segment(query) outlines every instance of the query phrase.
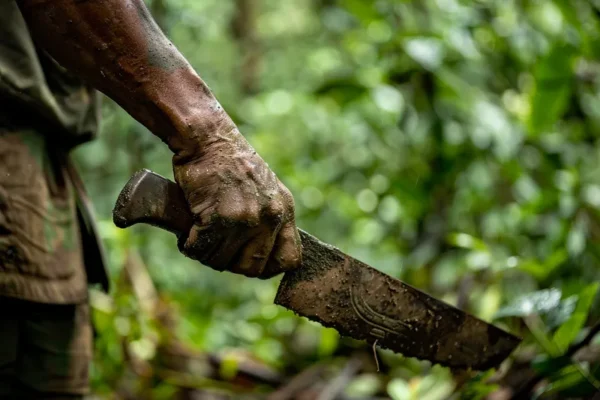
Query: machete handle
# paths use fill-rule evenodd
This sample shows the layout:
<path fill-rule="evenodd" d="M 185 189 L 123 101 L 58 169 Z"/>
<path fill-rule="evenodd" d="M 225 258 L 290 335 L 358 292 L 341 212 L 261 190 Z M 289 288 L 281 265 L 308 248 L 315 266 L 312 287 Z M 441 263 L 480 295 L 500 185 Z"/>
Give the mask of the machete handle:
<path fill-rule="evenodd" d="M 126 228 L 138 223 L 144 223 L 158 227 L 171 232 L 178 236 L 188 233 L 194 222 L 193 217 L 183 193 L 177 184 L 147 169 L 143 169 L 135 173 L 120 192 L 113 211 L 113 222 L 120 228 Z"/>
<path fill-rule="evenodd" d="M 178 236 L 186 235 L 194 223 L 194 219 L 182 190 L 177 184 L 147 169 L 142 169 L 134 174 L 122 189 L 118 197 L 113 210 L 113 221 L 118 228 L 126 228 L 139 223 L 145 223 L 171 232 Z M 318 240 L 299 228 L 300 235 L 303 242 L 308 239 Z"/>

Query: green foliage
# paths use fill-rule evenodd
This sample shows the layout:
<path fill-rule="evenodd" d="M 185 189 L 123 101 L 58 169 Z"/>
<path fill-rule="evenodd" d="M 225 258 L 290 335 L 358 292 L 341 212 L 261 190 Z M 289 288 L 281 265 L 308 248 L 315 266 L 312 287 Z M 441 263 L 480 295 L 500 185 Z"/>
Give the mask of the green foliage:
<path fill-rule="evenodd" d="M 556 289 L 547 289 L 523 295 L 510 304 L 499 310 L 496 314 L 496 318 L 500 318 L 510 316 L 514 316 L 525 317 L 533 314 L 537 315 L 546 313 L 556 309 L 559 304 L 561 296 L 560 290 Z"/>
<path fill-rule="evenodd" d="M 561 325 L 553 336 L 553 340 L 558 349 L 558 352 L 561 354 L 565 352 L 570 344 L 574 341 L 579 334 L 587 319 L 592 302 L 598 290 L 598 283 L 594 283 L 584 288 L 578 296 L 577 305 L 569 319 Z"/>
<path fill-rule="evenodd" d="M 295 195 L 299 226 L 373 266 L 454 304 L 460 300 L 467 310 L 523 336 L 524 342 L 517 354 L 534 354 L 529 366 L 544 378 L 539 395 L 583 395 L 597 386 L 598 365 L 562 357 L 600 317 L 596 282 L 600 280 L 600 154 L 597 134 L 600 127 L 600 4 L 585 0 L 479 0 L 363 1 L 262 0 L 257 2 L 255 29 L 259 44 L 260 63 L 255 92 L 242 91 L 244 46 L 229 33 L 236 1 L 155 0 L 150 3 L 171 38 L 214 91 L 248 139 Z M 178 304 L 181 320 L 177 333 L 196 348 L 211 351 L 242 347 L 274 367 L 296 372 L 319 360 L 327 360 L 341 348 L 357 346 L 272 304 L 278 279 L 262 283 L 209 270 L 181 257 L 170 234 L 141 226 L 124 233 L 113 226 L 109 214 L 118 192 L 132 172 L 144 166 L 171 178 L 169 151 L 125 113 L 107 101 L 101 139 L 77 151 L 97 207 L 115 281 L 120 276 L 127 249 L 138 248 L 158 289 Z M 150 344 L 158 331 L 142 317 L 130 292 L 116 285 L 110 310 L 93 301 L 100 336 L 94 372 L 97 391 L 106 392 L 124 376 L 123 355 L 119 340 L 124 336 L 141 356 L 152 358 Z M 386 390 L 391 398 L 446 398 L 455 385 L 449 372 L 397 356 L 381 354 L 389 372 L 356 377 L 355 393 Z M 465 398 L 483 398 L 503 384 L 489 382 L 489 374 L 477 376 L 462 387 Z"/>

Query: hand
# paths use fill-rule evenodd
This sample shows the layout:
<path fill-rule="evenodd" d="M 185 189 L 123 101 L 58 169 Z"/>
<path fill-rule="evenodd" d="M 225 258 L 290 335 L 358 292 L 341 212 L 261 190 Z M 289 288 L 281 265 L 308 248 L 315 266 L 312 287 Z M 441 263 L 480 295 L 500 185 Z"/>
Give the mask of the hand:
<path fill-rule="evenodd" d="M 293 197 L 289 191 L 277 178 L 268 166 L 239 132 L 231 120 L 227 117 L 212 127 L 214 132 L 195 155 L 182 159 L 176 154 L 174 158 L 174 174 L 177 182 L 183 190 L 196 221 L 187 237 L 180 238 L 179 248 L 185 255 L 217 270 L 226 270 L 251 277 L 268 278 L 299 266 L 301 261 L 301 243 L 295 222 Z"/>

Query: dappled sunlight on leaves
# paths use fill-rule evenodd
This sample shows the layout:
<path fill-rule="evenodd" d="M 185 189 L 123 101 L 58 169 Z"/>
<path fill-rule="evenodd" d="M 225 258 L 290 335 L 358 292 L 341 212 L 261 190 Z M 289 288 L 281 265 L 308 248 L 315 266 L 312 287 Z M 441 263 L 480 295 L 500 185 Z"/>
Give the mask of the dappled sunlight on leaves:
<path fill-rule="evenodd" d="M 557 0 L 537 2 L 426 0 L 417 2 L 346 0 L 321 2 L 261 0 L 257 8 L 256 36 L 260 61 L 254 93 L 241 90 L 241 45 L 228 31 L 236 2 L 166 0 L 166 32 L 210 86 L 243 133 L 295 196 L 299 226 L 376 268 L 524 337 L 524 342 L 498 374 L 484 373 L 463 379 L 444 369 L 379 350 L 382 372 L 375 372 L 370 345 L 353 342 L 272 304 L 279 278 L 262 282 L 211 270 L 180 256 L 173 235 L 146 226 L 123 231 L 113 227 L 110 214 L 116 196 L 131 173 L 144 166 L 171 178 L 171 156 L 164 146 L 113 104 L 106 102 L 101 139 L 76 151 L 99 215 L 101 235 L 107 245 L 112 279 L 118 283 L 129 250 L 138 250 L 158 291 L 178 307 L 177 337 L 198 351 L 218 353 L 241 348 L 291 378 L 321 361 L 327 371 L 313 382 L 319 389 L 333 380 L 355 353 L 368 354 L 367 366 L 348 381 L 347 395 L 435 400 L 449 398 L 456 387 L 468 400 L 520 390 L 515 376 L 534 386 L 527 390 L 553 398 L 591 394 L 599 377 L 598 360 L 579 362 L 570 354 L 600 317 L 596 282 L 600 280 L 600 93 L 600 6 L 597 2 Z M 93 374 L 96 391 L 106 393 L 123 380 L 142 382 L 128 372 L 121 340 L 140 359 L 152 361 L 161 350 L 154 347 L 160 332 L 152 316 L 142 314 L 139 302 L 127 287 L 116 283 L 113 294 L 92 301 L 99 336 Z M 223 377 L 235 376 L 237 361 L 221 365 Z M 203 380 L 200 386 L 223 387 Z M 598 349 L 597 339 L 585 348 Z"/>

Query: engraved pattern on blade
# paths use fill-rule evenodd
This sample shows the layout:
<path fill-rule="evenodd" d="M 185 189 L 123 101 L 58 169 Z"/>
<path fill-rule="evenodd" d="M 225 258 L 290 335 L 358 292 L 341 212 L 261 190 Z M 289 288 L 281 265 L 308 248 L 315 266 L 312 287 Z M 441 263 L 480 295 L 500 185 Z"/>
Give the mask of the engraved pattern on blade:
<path fill-rule="evenodd" d="M 372 279 L 372 274 L 366 269 L 360 271 L 360 279 L 353 281 L 349 288 L 349 292 L 351 303 L 356 315 L 367 324 L 373 327 L 369 333 L 376 339 L 381 340 L 386 338 L 386 333 L 395 336 L 406 336 L 401 332 L 406 329 L 411 330 L 413 326 L 400 320 L 394 319 L 380 313 L 372 309 L 365 300 L 365 297 L 362 293 L 361 289 L 366 283 Z M 346 257 L 344 269 L 349 268 L 350 260 Z"/>

